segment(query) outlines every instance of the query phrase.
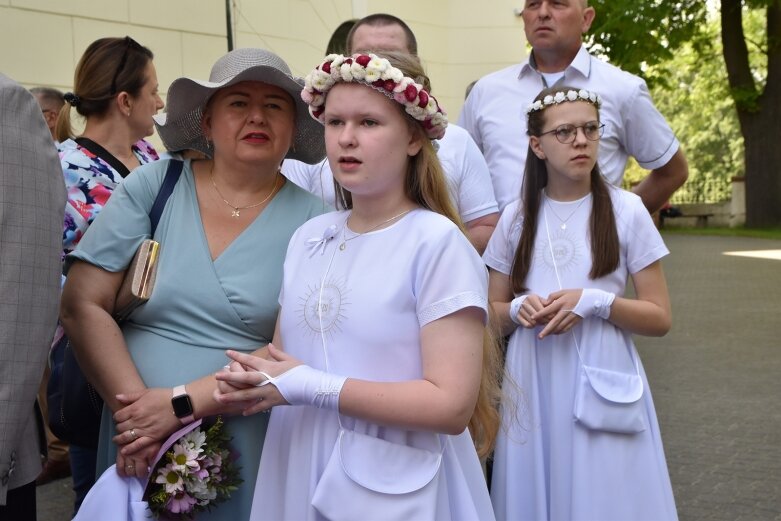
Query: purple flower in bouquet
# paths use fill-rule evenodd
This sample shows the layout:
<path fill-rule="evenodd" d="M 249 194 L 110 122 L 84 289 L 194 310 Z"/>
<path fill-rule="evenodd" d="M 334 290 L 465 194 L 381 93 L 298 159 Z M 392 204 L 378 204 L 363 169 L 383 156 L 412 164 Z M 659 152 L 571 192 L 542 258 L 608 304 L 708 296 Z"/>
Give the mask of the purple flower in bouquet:
<path fill-rule="evenodd" d="M 161 451 L 162 455 L 153 469 L 145 496 L 153 516 L 169 519 L 193 519 L 197 513 L 208 510 L 229 499 L 231 494 L 242 481 L 239 475 L 239 470 L 228 448 L 229 436 L 225 433 L 223 421 L 218 417 L 214 425 L 205 430 L 200 426 L 194 426 L 193 430 L 175 440 L 172 436 Z"/>
<path fill-rule="evenodd" d="M 170 512 L 176 514 L 189 513 L 197 503 L 197 500 L 186 493 L 182 493 L 171 496 L 166 506 Z"/>

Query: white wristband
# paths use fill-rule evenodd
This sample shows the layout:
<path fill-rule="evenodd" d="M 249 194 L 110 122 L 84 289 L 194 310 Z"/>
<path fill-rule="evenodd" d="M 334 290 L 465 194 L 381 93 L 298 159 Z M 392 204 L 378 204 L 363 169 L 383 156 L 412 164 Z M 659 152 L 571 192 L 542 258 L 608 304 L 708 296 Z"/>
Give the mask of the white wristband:
<path fill-rule="evenodd" d="M 609 318 L 612 304 L 615 299 L 616 295 L 613 293 L 598 289 L 590 288 L 583 288 L 581 297 L 572 312 L 584 318 L 595 316 L 605 319 Z"/>
<path fill-rule="evenodd" d="M 509 311 L 509 315 L 511 319 L 515 324 L 520 325 L 524 325 L 519 321 L 518 315 L 522 306 L 528 295 L 522 295 L 513 299 L 510 303 Z"/>
<path fill-rule="evenodd" d="M 306 365 L 299 365 L 272 379 L 269 381 L 275 386 L 290 405 L 309 405 L 319 408 L 331 409 L 338 411 L 339 403 L 339 395 L 347 377 L 335 375 L 320 370 L 314 369 Z"/>

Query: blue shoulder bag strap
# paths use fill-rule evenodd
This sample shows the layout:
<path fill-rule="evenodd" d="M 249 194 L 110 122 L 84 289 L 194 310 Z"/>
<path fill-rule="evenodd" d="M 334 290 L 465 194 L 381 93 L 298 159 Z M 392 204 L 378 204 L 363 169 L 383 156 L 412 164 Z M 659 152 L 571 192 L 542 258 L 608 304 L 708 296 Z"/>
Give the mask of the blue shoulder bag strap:
<path fill-rule="evenodd" d="M 151 228 L 150 237 L 154 237 L 155 232 L 161 216 L 166 204 L 167 200 L 173 191 L 175 186 L 178 181 L 183 168 L 183 161 L 171 159 L 169 163 L 163 182 L 157 196 L 149 213 Z"/>

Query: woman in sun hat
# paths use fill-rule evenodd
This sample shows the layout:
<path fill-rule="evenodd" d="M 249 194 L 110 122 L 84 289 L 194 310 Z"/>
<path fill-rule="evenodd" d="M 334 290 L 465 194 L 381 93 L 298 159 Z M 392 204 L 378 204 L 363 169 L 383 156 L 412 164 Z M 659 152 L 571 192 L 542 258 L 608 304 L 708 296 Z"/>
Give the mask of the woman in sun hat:
<path fill-rule="evenodd" d="M 192 419 L 231 411 L 211 398 L 216 383 L 211 374 L 227 363 L 225 348 L 253 351 L 271 341 L 277 314 L 283 262 L 289 238 L 300 224 L 323 211 L 320 200 L 289 182 L 278 171 L 285 157 L 313 163 L 324 157 L 323 128 L 308 116 L 307 106 L 299 97 L 304 82 L 293 77 L 286 63 L 275 54 L 261 49 L 238 49 L 217 60 L 208 81 L 180 78 L 168 90 L 168 112 L 157 120 L 159 133 L 168 150 L 195 150 L 207 155 L 207 160 L 186 160 L 153 237 L 161 243 L 157 278 L 151 299 L 133 312 L 120 328 L 112 318 L 115 297 L 138 244 L 150 236 L 149 212 L 171 161 L 162 161 L 139 169 L 123 183 L 68 260 L 70 271 L 63 298 L 62 319 L 86 373 L 106 401 L 99 451 L 99 470 L 116 462 L 119 474 L 144 477 L 162 441 Z M 243 485 L 232 494 L 231 500 L 200 519 L 248 519 L 267 416 L 225 418 L 234 451 L 241 455 Z"/>

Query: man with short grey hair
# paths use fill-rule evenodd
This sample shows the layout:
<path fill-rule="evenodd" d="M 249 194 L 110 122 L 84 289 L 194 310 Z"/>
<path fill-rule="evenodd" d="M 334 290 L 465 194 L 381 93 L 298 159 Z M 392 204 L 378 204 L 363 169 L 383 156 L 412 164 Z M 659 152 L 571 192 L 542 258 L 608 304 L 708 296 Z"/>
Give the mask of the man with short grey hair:
<path fill-rule="evenodd" d="M 666 121 L 654 106 L 645 83 L 642 79 L 590 55 L 583 44 L 583 36 L 590 28 L 596 12 L 585 0 L 525 0 L 522 13 L 526 38 L 533 48 L 529 58 L 524 62 L 490 74 L 480 79 L 471 91 L 460 115 L 459 124 L 468 130 L 482 151 L 488 164 L 500 209 L 519 197 L 527 153 L 526 118 L 525 109 L 544 88 L 558 84 L 589 90 L 601 95 L 603 102 L 600 112 L 601 121 L 605 124 L 604 134 L 600 141 L 598 163 L 603 175 L 614 185 L 621 185 L 628 156 L 633 156 L 641 166 L 652 171 L 634 190 L 651 212 L 658 210 L 687 179 L 688 165 L 678 142 Z"/>
<path fill-rule="evenodd" d="M 65 102 L 62 92 L 56 89 L 47 87 L 34 87 L 29 90 L 35 97 L 39 105 L 52 137 L 56 142 L 56 126 L 57 118 L 61 109 Z"/>

